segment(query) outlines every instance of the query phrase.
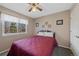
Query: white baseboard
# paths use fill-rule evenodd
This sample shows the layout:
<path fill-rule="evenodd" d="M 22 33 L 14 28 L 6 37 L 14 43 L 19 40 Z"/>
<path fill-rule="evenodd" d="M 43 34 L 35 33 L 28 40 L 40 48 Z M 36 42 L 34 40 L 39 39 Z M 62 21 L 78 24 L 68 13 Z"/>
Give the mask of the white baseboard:
<path fill-rule="evenodd" d="M 61 45 L 57 45 L 64 48 L 70 49 L 70 47 L 65 46 Z"/>
<path fill-rule="evenodd" d="M 79 54 L 76 52 L 78 52 L 72 44 L 71 45 L 71 49 L 73 53 L 75 56 L 79 56 Z"/>
<path fill-rule="evenodd" d="M 1 51 L 0 54 L 4 53 L 8 51 L 9 51 L 9 47 L 8 49 Z"/>
<path fill-rule="evenodd" d="M 73 52 L 74 56 L 78 56 L 75 51 L 71 48 L 72 52 Z"/>

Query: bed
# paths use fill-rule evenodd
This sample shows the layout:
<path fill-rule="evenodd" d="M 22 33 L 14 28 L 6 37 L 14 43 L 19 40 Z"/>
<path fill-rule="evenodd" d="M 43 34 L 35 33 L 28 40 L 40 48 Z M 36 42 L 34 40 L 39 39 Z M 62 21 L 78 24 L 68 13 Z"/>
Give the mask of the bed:
<path fill-rule="evenodd" d="M 52 37 L 40 35 L 35 35 L 37 36 L 31 36 L 33 37 L 26 38 L 13 42 L 13 43 L 9 51 L 8 56 L 51 56 L 51 54 L 52 54 L 54 49 L 57 45 L 57 43 L 55 37 Z"/>

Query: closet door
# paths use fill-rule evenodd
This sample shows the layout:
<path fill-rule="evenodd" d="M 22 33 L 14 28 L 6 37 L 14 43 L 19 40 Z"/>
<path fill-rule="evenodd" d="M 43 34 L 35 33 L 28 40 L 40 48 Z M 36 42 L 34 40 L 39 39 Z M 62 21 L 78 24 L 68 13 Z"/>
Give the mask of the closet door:
<path fill-rule="evenodd" d="M 71 46 L 74 50 L 77 56 L 78 54 L 79 56 L 79 4 L 78 4 L 72 9 L 71 14 L 71 18 L 70 31 L 70 40 Z"/>

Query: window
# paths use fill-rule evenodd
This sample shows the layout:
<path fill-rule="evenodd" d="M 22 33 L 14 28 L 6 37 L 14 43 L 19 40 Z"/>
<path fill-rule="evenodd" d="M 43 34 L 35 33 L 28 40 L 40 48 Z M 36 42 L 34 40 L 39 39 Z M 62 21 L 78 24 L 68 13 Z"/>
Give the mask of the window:
<path fill-rule="evenodd" d="M 2 13 L 1 15 L 2 23 L 2 34 L 5 35 L 11 35 L 15 34 L 26 33 L 27 31 L 27 27 L 28 21 L 23 19 L 22 19 L 12 16 Z"/>

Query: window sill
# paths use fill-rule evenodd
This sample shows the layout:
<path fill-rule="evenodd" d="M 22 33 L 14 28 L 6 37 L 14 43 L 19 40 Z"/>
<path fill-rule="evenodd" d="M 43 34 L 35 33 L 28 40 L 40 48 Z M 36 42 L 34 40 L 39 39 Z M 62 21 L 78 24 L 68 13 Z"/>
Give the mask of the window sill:
<path fill-rule="evenodd" d="M 4 34 L 3 32 L 2 36 L 8 36 L 15 35 L 26 34 L 28 32 L 22 32 L 20 33 L 10 33 Z"/>

